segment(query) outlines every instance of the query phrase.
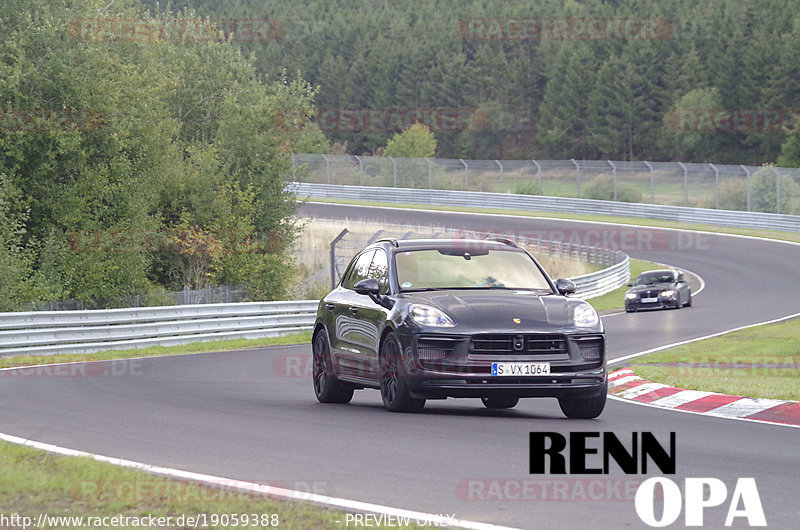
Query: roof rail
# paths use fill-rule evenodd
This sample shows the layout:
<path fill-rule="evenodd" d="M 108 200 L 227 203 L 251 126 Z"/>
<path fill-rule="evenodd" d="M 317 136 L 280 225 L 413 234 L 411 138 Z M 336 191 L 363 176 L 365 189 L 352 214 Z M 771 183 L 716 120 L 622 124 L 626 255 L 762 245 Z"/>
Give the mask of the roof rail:
<path fill-rule="evenodd" d="M 493 241 L 509 246 L 516 248 L 519 248 L 517 244 L 512 240 L 507 238 L 495 237 L 491 237 L 487 235 L 484 239 L 485 240 Z"/>
<path fill-rule="evenodd" d="M 388 238 L 382 238 L 377 240 L 376 243 L 385 242 L 391 243 L 394 247 L 399 247 L 398 239 L 390 237 Z"/>

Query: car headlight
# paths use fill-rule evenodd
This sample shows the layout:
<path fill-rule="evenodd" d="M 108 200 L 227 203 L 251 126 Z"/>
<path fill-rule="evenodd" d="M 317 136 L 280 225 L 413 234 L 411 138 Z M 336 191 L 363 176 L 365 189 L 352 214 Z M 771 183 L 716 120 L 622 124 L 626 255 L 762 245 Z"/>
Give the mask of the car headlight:
<path fill-rule="evenodd" d="M 585 303 L 576 307 L 574 313 L 574 324 L 578 327 L 595 327 L 599 322 L 599 317 L 597 313 L 591 305 Z"/>
<path fill-rule="evenodd" d="M 671 290 L 665 290 L 661 291 L 660 295 L 663 297 L 668 298 L 672 297 L 675 295 L 675 291 L 670 289 Z"/>
<path fill-rule="evenodd" d="M 409 309 L 409 313 L 412 319 L 418 324 L 426 326 L 441 327 L 454 327 L 455 325 L 454 321 L 447 315 L 441 311 L 432 307 L 414 304 Z"/>
<path fill-rule="evenodd" d="M 635 293 L 627 293 L 624 297 L 628 300 L 632 300 L 636 299 L 638 295 Z"/>

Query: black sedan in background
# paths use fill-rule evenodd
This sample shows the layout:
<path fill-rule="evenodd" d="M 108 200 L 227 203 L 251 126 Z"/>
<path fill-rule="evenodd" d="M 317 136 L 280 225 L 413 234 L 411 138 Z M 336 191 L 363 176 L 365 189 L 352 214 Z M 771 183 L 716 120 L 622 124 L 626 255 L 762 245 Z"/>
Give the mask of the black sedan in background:
<path fill-rule="evenodd" d="M 313 386 L 318 401 L 325 403 L 349 403 L 356 389 L 377 388 L 388 411 L 421 411 L 427 399 L 458 397 L 480 398 L 487 409 L 513 408 L 521 397 L 556 397 L 564 414 L 572 418 L 596 418 L 605 406 L 607 384 L 604 328 L 595 310 L 585 301 L 565 297 L 576 289 L 573 282 L 561 279 L 553 282 L 540 265 L 529 253 L 508 240 L 379 240 L 356 255 L 345 272 L 339 285 L 320 301 L 313 336 Z"/>
<path fill-rule="evenodd" d="M 679 309 L 684 306 L 692 306 L 692 296 L 691 287 L 686 283 L 683 272 L 671 270 L 654 270 L 641 273 L 634 282 L 627 285 L 632 288 L 625 294 L 625 312 L 634 312 L 640 310 L 671 308 Z"/>

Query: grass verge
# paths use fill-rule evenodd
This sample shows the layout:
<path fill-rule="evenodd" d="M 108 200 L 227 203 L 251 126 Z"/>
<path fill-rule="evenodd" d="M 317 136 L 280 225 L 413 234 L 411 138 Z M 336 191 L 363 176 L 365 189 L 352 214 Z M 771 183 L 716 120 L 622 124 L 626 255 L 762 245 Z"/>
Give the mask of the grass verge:
<path fill-rule="evenodd" d="M 800 400 L 800 317 L 783 322 L 754 327 L 636 358 L 630 361 L 637 375 L 645 379 L 681 388 L 760 398 Z"/>
<path fill-rule="evenodd" d="M 345 512 L 296 501 L 282 501 L 236 489 L 233 483 L 229 489 L 173 480 L 83 457 L 68 457 L 0 441 L 0 513 L 7 517 L 16 514 L 33 518 L 29 528 L 36 523 L 39 514 L 46 514 L 52 518 L 44 527 L 74 529 L 92 527 L 135 528 L 144 527 L 168 529 L 203 528 L 264 528 L 275 527 L 295 529 L 345 527 Z M 155 522 L 157 526 L 138 524 L 131 519 L 112 521 L 112 517 L 136 518 L 140 524 L 148 515 L 172 519 Z M 203 513 L 208 526 L 187 521 L 186 517 L 195 517 L 201 522 Z M 106 518 L 107 524 L 87 524 L 87 519 Z M 67 519 L 55 520 L 59 516 L 83 518 L 82 522 Z M 22 528 L 23 524 L 9 521 L 11 528 Z M 226 524 L 211 524 L 215 519 Z M 412 523 L 408 528 L 423 528 Z M 235 514 L 239 524 L 233 523 Z"/>
<path fill-rule="evenodd" d="M 310 344 L 312 332 L 309 331 L 282 336 L 257 339 L 239 339 L 193 343 L 175 346 L 155 346 L 147 348 L 127 350 L 111 350 L 92 353 L 45 355 L 24 355 L 7 358 L 0 358 L 0 368 L 69 362 L 101 361 L 143 357 L 176 355 L 249 349 L 269 346 L 303 344 Z"/>
<path fill-rule="evenodd" d="M 590 221 L 642 226 L 723 233 L 766 238 L 795 242 L 800 242 L 800 233 L 772 230 L 762 230 L 668 221 L 618 216 L 575 214 L 556 212 L 542 212 L 526 210 L 467 207 L 453 207 L 425 204 L 396 203 L 342 199 L 310 198 L 309 201 L 370 206 L 381 206 L 399 208 L 415 208 L 436 211 L 450 211 L 474 213 L 483 213 L 561 219 Z"/>

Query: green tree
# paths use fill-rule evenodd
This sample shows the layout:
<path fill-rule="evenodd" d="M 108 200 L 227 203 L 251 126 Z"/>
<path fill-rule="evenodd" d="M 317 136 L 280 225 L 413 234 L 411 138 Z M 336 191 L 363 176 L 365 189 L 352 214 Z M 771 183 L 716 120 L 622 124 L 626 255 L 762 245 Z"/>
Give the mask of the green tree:
<path fill-rule="evenodd" d="M 427 126 L 416 123 L 410 127 L 392 137 L 387 144 L 384 150 L 384 155 L 388 156 L 405 157 L 432 157 L 436 151 L 436 140 L 433 134 Z"/>

